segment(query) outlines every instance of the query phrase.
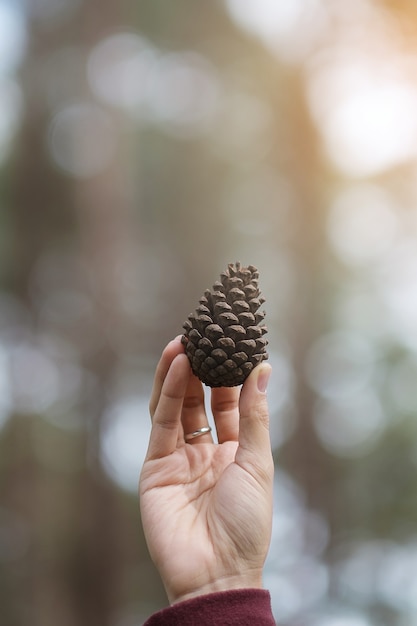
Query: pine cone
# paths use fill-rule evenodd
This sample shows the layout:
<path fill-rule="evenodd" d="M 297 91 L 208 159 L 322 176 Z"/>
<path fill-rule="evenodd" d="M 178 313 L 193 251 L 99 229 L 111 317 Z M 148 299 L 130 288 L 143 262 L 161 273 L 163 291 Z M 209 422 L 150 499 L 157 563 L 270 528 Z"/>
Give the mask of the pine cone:
<path fill-rule="evenodd" d="M 260 295 L 258 284 L 259 273 L 254 266 L 242 267 L 238 261 L 235 265 L 230 263 L 226 271 L 221 274 L 221 282 L 215 281 L 212 290 L 206 290 L 200 300 L 196 311 L 190 314 L 183 326 L 185 330 L 182 341 L 193 372 L 202 382 L 211 387 L 230 387 L 242 384 L 254 367 L 263 360 L 269 358 L 266 349 L 267 341 L 263 336 L 267 331 L 266 325 L 259 325 L 265 317 L 265 312 L 258 312 L 259 307 L 266 301 Z"/>

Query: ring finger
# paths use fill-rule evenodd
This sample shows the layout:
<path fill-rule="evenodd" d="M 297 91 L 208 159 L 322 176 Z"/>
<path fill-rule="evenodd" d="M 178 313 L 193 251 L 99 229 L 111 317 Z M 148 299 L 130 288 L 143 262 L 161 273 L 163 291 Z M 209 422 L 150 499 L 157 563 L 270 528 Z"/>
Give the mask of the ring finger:
<path fill-rule="evenodd" d="M 185 441 L 190 444 L 195 443 L 211 443 L 213 440 L 210 430 L 200 435 L 200 429 L 204 429 L 208 428 L 208 422 L 205 407 L 204 393 L 202 384 L 195 375 L 191 374 L 183 403 L 182 418 L 182 422 Z"/>
<path fill-rule="evenodd" d="M 216 427 L 217 435 L 219 443 L 223 443 L 227 441 L 238 441 L 239 431 L 239 401 L 240 391 L 239 387 L 225 388 L 220 387 L 212 389 L 211 400 L 211 407 Z"/>

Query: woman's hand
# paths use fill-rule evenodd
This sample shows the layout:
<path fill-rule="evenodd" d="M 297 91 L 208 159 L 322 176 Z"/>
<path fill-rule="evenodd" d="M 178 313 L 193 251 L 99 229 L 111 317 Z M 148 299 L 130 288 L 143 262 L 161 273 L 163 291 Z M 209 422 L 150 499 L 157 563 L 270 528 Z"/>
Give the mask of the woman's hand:
<path fill-rule="evenodd" d="M 261 587 L 263 567 L 270 541 L 272 510 L 273 461 L 270 447 L 268 409 L 265 391 L 271 368 L 263 362 L 253 370 L 242 388 L 214 388 L 211 393 L 211 405 L 219 443 L 214 443 L 210 433 L 185 442 L 184 435 L 207 425 L 202 384 L 192 373 L 182 345 L 178 337 L 167 345 L 157 367 L 150 405 L 152 428 L 148 451 L 140 477 L 140 499 L 143 528 L 151 556 L 161 576 L 170 602 L 175 603 L 195 596 L 228 589 Z"/>

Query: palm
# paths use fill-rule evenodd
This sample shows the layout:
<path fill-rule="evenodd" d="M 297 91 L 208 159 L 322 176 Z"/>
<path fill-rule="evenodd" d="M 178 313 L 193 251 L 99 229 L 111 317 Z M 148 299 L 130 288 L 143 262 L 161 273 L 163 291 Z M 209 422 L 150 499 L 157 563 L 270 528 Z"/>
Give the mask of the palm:
<path fill-rule="evenodd" d="M 233 575 L 237 568 L 261 569 L 268 544 L 268 517 L 265 516 L 265 530 L 256 526 L 260 509 L 265 509 L 266 503 L 261 501 L 256 484 L 246 471 L 234 462 L 237 446 L 236 441 L 219 444 L 182 445 L 168 458 L 147 462 L 142 472 L 142 512 L 144 527 L 148 529 L 148 543 L 151 547 L 157 541 L 158 551 L 153 556 L 163 578 L 171 581 L 176 577 L 175 584 L 179 593 L 188 589 L 190 579 L 198 585 L 212 575 L 214 579 L 221 567 L 224 576 Z"/>

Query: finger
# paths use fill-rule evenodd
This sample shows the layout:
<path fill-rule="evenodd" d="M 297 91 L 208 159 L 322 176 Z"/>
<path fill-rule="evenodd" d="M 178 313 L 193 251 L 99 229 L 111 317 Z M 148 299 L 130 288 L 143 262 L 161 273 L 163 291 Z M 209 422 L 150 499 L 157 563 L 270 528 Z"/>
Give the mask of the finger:
<path fill-rule="evenodd" d="M 220 387 L 212 389 L 211 400 L 211 407 L 216 427 L 218 442 L 223 443 L 226 441 L 237 441 L 239 430 L 239 403 L 240 387 L 234 387 L 230 388 Z"/>
<path fill-rule="evenodd" d="M 254 368 L 242 387 L 239 406 L 240 411 L 239 434 L 239 445 L 235 460 L 253 475 L 258 477 L 272 476 L 273 469 L 271 448 L 269 432 L 269 416 L 266 389 L 271 370 L 271 365 L 263 363 Z"/>
<path fill-rule="evenodd" d="M 161 390 L 171 364 L 177 355 L 183 353 L 184 349 L 181 343 L 181 334 L 168 343 L 162 354 L 156 369 L 152 391 L 149 406 L 151 417 L 153 417 L 160 398 Z"/>
<path fill-rule="evenodd" d="M 182 423 L 185 436 L 196 431 L 201 428 L 208 426 L 208 422 L 205 407 L 205 399 L 202 384 L 195 375 L 191 373 L 190 376 L 183 404 L 182 419 Z M 213 441 L 211 434 L 209 433 L 188 440 L 187 443 L 207 443 Z"/>
<path fill-rule="evenodd" d="M 181 430 L 181 412 L 190 374 L 189 362 L 187 356 L 183 354 L 179 354 L 174 358 L 168 371 L 161 389 L 159 400 L 154 413 L 150 438 L 146 460 L 161 458 L 170 454 L 176 450 L 179 437 L 179 433 Z"/>

